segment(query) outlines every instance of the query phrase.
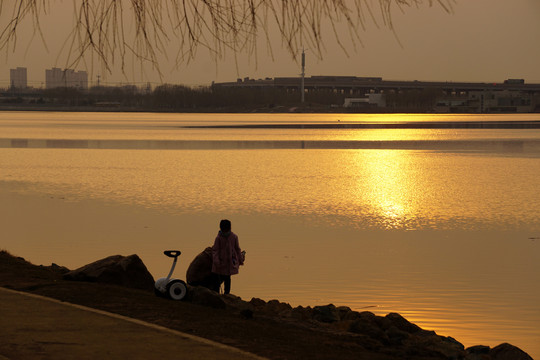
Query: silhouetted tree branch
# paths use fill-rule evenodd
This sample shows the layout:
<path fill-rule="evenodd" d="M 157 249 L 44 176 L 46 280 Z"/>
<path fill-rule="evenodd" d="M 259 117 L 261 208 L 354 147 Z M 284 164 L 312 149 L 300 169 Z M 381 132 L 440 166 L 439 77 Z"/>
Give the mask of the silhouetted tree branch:
<path fill-rule="evenodd" d="M 295 59 L 302 47 L 309 48 L 318 56 L 322 57 L 323 35 L 331 35 L 345 49 L 341 42 L 343 28 L 354 45 L 361 43 L 361 34 L 367 21 L 382 19 L 383 25 L 392 29 L 392 8 L 437 4 L 450 12 L 453 0 L 165 0 L 76 0 L 74 4 L 75 25 L 66 42 L 69 63 L 75 64 L 88 55 L 97 56 L 108 70 L 118 60 L 123 68 L 127 55 L 132 55 L 144 62 L 148 62 L 158 68 L 158 55 L 172 53 L 171 49 L 176 49 L 175 56 L 177 63 L 186 62 L 193 58 L 199 48 L 207 48 L 216 59 L 229 50 L 236 52 L 245 51 L 252 53 L 256 51 L 257 39 L 261 36 L 270 42 L 270 31 L 279 33 L 283 45 Z M 49 12 L 52 0 L 0 0 L 0 49 L 11 51 L 16 48 L 18 31 L 22 21 L 30 17 L 35 33 L 43 37 L 40 18 Z"/>

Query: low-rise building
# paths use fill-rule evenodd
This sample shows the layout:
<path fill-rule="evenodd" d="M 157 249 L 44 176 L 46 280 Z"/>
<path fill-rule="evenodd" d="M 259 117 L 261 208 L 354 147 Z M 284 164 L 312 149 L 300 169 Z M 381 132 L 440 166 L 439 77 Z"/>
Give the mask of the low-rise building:
<path fill-rule="evenodd" d="M 516 90 L 489 90 L 470 91 L 464 95 L 446 97 L 438 100 L 434 110 L 438 112 L 465 113 L 527 113 L 535 110 L 536 103 L 533 94 Z"/>
<path fill-rule="evenodd" d="M 473 91 L 469 92 L 469 105 L 474 107 L 479 113 L 500 112 L 511 112 L 524 113 L 532 111 L 532 97 L 530 94 L 519 91 L 506 90 L 496 91 L 488 90 L 490 91 Z"/>
<path fill-rule="evenodd" d="M 348 108 L 356 108 L 368 106 L 386 107 L 386 103 L 385 94 L 375 93 L 369 93 L 371 94 L 366 94 L 366 96 L 362 98 L 345 98 L 344 101 L 343 107 Z"/>

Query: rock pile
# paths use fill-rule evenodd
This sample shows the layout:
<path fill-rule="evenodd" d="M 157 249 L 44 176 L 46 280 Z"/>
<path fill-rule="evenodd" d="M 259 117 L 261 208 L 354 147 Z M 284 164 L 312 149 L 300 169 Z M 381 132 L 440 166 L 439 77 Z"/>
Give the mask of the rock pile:
<path fill-rule="evenodd" d="M 154 289 L 154 280 L 139 256 L 135 255 L 125 256 L 115 255 L 94 262 L 77 269 L 64 273 L 63 278 L 67 280 L 95 282 L 112 284 L 151 291 Z"/>
<path fill-rule="evenodd" d="M 385 316 L 378 316 L 368 311 L 358 312 L 344 306 L 337 307 L 332 304 L 323 306 L 307 307 L 300 306 L 293 308 L 290 304 L 272 300 L 267 302 L 261 299 L 253 298 L 248 302 L 244 301 L 239 297 L 230 295 L 219 295 L 229 310 L 237 312 L 241 316 L 247 319 L 254 317 L 268 317 L 281 321 L 290 321 L 324 331 L 341 332 L 348 335 L 357 337 L 357 341 L 367 349 L 405 358 L 430 358 L 476 360 L 533 360 L 528 354 L 515 346 L 505 343 L 493 348 L 480 345 L 466 348 L 454 338 L 437 335 L 434 331 L 425 330 L 410 322 L 399 314 L 391 313 Z M 199 303 L 192 297 L 191 302 Z M 195 287 L 190 291 L 197 291 Z"/>

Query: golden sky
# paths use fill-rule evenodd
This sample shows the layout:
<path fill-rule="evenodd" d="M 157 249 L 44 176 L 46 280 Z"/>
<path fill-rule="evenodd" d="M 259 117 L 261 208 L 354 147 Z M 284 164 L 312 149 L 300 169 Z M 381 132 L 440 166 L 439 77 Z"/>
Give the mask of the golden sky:
<path fill-rule="evenodd" d="M 501 82 L 508 78 L 522 78 L 531 83 L 540 83 L 540 0 L 456 0 L 452 14 L 447 13 L 437 5 L 406 9 L 402 12 L 396 8 L 393 13 L 394 25 L 397 37 L 387 28 L 369 23 L 361 34 L 363 45 L 354 50 L 350 48 L 347 55 L 337 45 L 330 33 L 326 39 L 323 59 L 318 59 L 313 51 L 307 50 L 306 75 L 338 75 L 375 76 L 390 80 L 461 81 Z M 260 78 L 282 76 L 297 76 L 300 72 L 299 66 L 281 46 L 277 34 L 273 40 L 273 57 L 268 54 L 264 43 L 259 47 L 256 55 L 241 53 L 236 56 L 229 52 L 216 63 L 203 48 L 199 50 L 196 58 L 188 64 L 182 64 L 177 68 L 172 60 L 176 56 L 173 40 L 169 46 L 172 50 L 167 59 L 163 56 L 160 63 L 162 78 L 149 66 L 142 68 L 137 62 L 133 66 L 129 58 L 127 70 L 124 75 L 118 68 L 107 74 L 99 65 L 79 64 L 77 70 L 87 70 L 90 75 L 89 80 L 94 84 L 100 74 L 102 83 L 115 84 L 131 82 L 139 84 L 151 82 L 155 85 L 163 82 L 193 85 L 207 85 L 214 81 L 234 81 L 239 77 Z M 42 27 L 47 47 L 37 36 L 31 41 L 31 22 L 24 23 L 19 34 L 15 50 L 3 51 L 0 61 L 0 87 L 9 86 L 9 69 L 19 66 L 28 67 L 28 85 L 38 87 L 44 84 L 46 69 L 54 66 L 64 68 L 66 64 L 64 57 L 60 56 L 62 45 L 72 25 L 73 17 L 70 1 L 57 1 L 52 3 L 49 15 L 42 17 Z M 10 12 L 3 12 L 1 21 L 3 25 Z"/>

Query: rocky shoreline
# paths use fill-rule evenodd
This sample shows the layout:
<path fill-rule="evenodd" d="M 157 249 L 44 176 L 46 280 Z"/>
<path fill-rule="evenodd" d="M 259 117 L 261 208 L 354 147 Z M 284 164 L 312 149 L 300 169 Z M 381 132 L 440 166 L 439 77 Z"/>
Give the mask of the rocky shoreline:
<path fill-rule="evenodd" d="M 138 255 L 109 257 L 72 271 L 58 265 L 44 266 L 33 265 L 4 251 L 0 251 L 0 286 L 37 293 L 67 301 L 119 313 L 216 340 L 273 359 L 311 358 L 316 359 L 454 359 L 477 360 L 533 359 L 516 346 L 504 343 L 492 348 L 487 346 L 479 345 L 466 348 L 456 339 L 438 335 L 433 331 L 424 330 L 396 313 L 378 316 L 368 311 L 358 312 L 346 307 L 337 307 L 331 304 L 312 307 L 295 307 L 277 300 L 266 301 L 256 298 L 246 301 L 234 295 L 221 295 L 203 287 L 189 287 L 186 298 L 179 302 L 156 297 L 153 293 L 153 279 Z"/>

